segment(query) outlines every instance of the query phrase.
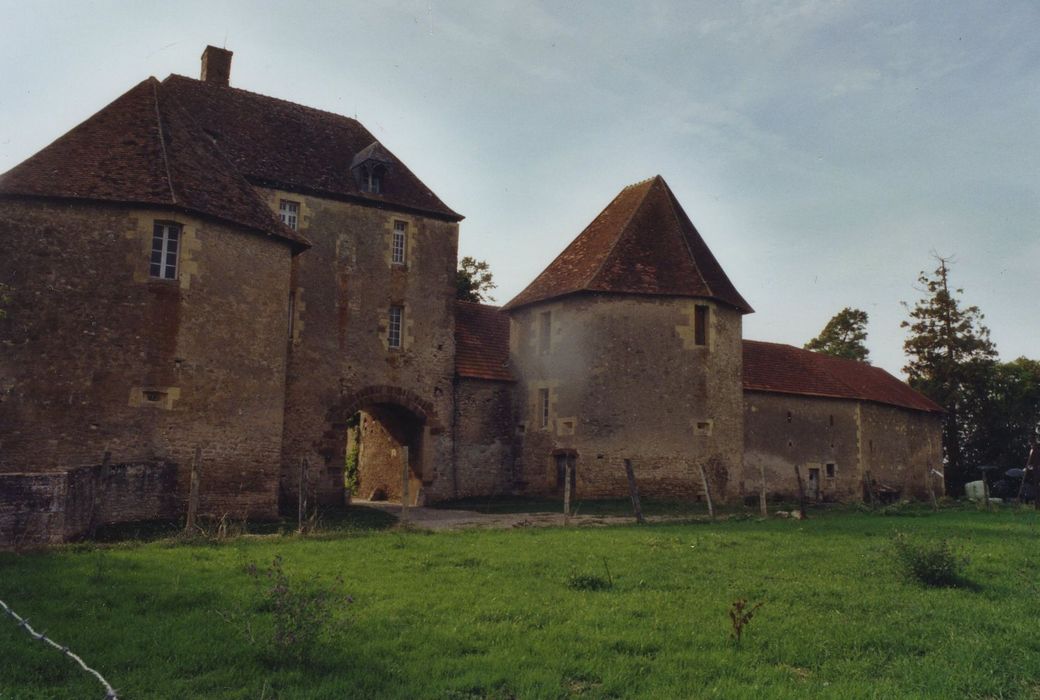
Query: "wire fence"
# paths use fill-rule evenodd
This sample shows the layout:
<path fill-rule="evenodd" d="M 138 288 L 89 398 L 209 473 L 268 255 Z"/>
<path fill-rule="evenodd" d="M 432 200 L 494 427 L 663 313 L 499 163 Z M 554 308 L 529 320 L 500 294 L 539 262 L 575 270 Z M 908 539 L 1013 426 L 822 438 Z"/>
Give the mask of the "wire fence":
<path fill-rule="evenodd" d="M 2 600 L 0 600 L 0 608 L 10 616 L 34 639 L 49 645 L 77 663 L 83 670 L 93 675 L 102 685 L 106 691 L 105 700 L 119 700 L 115 690 L 100 673 L 86 665 L 82 658 L 70 651 L 68 647 L 59 644 L 45 635 L 34 630 L 29 624 L 29 620 L 20 616 Z"/>

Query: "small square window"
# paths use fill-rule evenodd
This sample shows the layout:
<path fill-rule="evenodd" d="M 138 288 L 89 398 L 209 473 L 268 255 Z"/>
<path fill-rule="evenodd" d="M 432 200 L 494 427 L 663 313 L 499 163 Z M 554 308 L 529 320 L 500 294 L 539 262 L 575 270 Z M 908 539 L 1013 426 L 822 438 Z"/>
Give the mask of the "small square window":
<path fill-rule="evenodd" d="M 393 349 L 398 349 L 401 347 L 402 335 L 403 307 L 399 306 L 391 306 L 389 310 L 388 337 L 388 346 Z"/>
<path fill-rule="evenodd" d="M 287 200 L 281 200 L 279 210 L 280 216 L 283 223 L 290 228 L 294 230 L 298 230 L 299 218 L 299 203 Z"/>
<path fill-rule="evenodd" d="M 154 222 L 153 236 L 149 275 L 154 278 L 170 280 L 177 280 L 178 255 L 181 226 L 175 223 L 167 222 Z"/>
<path fill-rule="evenodd" d="M 712 434 L 713 424 L 713 420 L 706 420 L 704 421 L 699 421 L 695 422 L 694 431 L 695 435 L 709 436 Z"/>
<path fill-rule="evenodd" d="M 393 264 L 404 265 L 406 261 L 407 222 L 395 219 L 392 242 L 392 250 L 391 261 Z"/>

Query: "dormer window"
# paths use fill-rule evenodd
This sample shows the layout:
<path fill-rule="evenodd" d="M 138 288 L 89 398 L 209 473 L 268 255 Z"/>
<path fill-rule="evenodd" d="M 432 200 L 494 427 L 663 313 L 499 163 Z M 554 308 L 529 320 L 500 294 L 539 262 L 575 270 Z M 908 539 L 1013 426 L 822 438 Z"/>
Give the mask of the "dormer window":
<path fill-rule="evenodd" d="M 382 166 L 370 165 L 362 168 L 362 191 L 372 193 L 378 194 L 382 193 L 382 186 L 383 174 L 385 169 Z"/>
<path fill-rule="evenodd" d="M 299 203 L 282 199 L 280 203 L 279 211 L 282 222 L 291 229 L 297 230 L 299 221 Z"/>

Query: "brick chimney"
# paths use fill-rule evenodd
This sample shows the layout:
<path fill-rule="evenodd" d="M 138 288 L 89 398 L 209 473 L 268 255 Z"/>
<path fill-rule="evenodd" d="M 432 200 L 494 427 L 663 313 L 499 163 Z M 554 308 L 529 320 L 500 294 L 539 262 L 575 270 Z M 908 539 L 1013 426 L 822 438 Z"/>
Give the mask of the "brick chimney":
<path fill-rule="evenodd" d="M 204 82 L 225 86 L 229 86 L 231 63 L 233 52 L 209 45 L 205 49 L 201 58 L 201 74 L 200 79 Z"/>

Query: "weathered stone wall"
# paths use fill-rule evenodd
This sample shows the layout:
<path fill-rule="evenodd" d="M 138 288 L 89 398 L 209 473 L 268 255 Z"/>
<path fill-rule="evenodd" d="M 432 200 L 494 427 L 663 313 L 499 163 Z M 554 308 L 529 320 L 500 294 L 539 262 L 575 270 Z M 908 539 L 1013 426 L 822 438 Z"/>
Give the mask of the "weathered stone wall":
<path fill-rule="evenodd" d="M 345 425 L 351 413 L 375 403 L 364 398 L 377 386 L 382 393 L 380 401 L 407 406 L 425 424 L 419 468 L 426 494 L 433 498 L 450 498 L 451 419 L 454 364 L 454 289 L 458 224 L 390 210 L 272 190 L 263 191 L 275 210 L 281 198 L 300 203 L 300 230 L 314 245 L 293 261 L 294 329 L 288 369 L 284 427 L 282 497 L 286 505 L 295 501 L 298 465 L 305 458 L 310 466 L 312 483 L 320 483 L 324 502 L 342 501 Z M 391 262 L 392 231 L 396 220 L 407 224 L 407 261 L 403 266 Z M 401 349 L 390 349 L 387 344 L 388 317 L 391 305 L 404 307 Z M 396 401 L 384 388 L 401 391 Z"/>
<path fill-rule="evenodd" d="M 929 498 L 927 477 L 932 468 L 942 472 L 941 415 L 901 409 L 897 407 L 863 402 L 861 406 L 862 438 L 861 444 L 863 471 L 869 470 L 873 479 L 881 485 L 898 491 L 903 498 Z M 942 479 L 935 478 L 933 482 L 937 495 L 942 495 Z"/>
<path fill-rule="evenodd" d="M 0 473 L 0 547 L 18 547 L 61 542 L 85 535 L 92 526 L 176 517 L 180 510 L 175 490 L 178 466 L 170 462 L 96 465 L 80 467 L 58 472 Z"/>
<path fill-rule="evenodd" d="M 196 445 L 203 449 L 202 512 L 264 518 L 275 514 L 283 399 L 290 251 L 282 242 L 176 212 L 150 211 L 82 203 L 70 204 L 8 199 L 0 201 L 0 280 L 14 287 L 8 317 L 0 326 L 0 470 L 43 471 L 99 460 L 108 449 L 114 462 L 163 459 L 189 465 Z M 175 221 L 183 226 L 177 281 L 148 278 L 153 221 Z M 176 489 L 183 504 L 187 494 L 187 469 L 182 470 Z"/>
<path fill-rule="evenodd" d="M 797 498 L 798 491 L 794 465 L 799 465 L 807 490 L 809 469 L 818 469 L 820 474 L 819 498 L 826 501 L 859 500 L 862 491 L 861 472 L 859 467 L 858 418 L 858 403 L 852 400 L 817 398 L 788 394 L 749 391 L 744 393 L 745 421 L 745 464 L 740 491 L 746 495 L 757 495 L 761 482 L 761 469 L 765 469 L 767 492 L 773 498 Z M 827 464 L 834 464 L 834 477 L 827 477 Z"/>
<path fill-rule="evenodd" d="M 545 493 L 558 490 L 554 451 L 576 450 L 576 490 L 579 497 L 619 497 L 629 493 L 622 460 L 631 458 L 641 494 L 663 498 L 692 498 L 703 493 L 698 465 L 706 466 L 715 496 L 722 500 L 737 487 L 729 482 L 743 462 L 743 434 L 741 316 L 737 311 L 709 300 L 642 296 L 580 294 L 511 311 L 511 365 L 517 378 L 515 413 L 524 434 L 521 441 L 522 479 L 528 492 Z M 710 306 L 710 328 L 707 346 L 695 345 L 693 330 L 695 305 Z M 540 397 L 543 390 L 549 392 L 549 415 L 543 426 Z"/>
<path fill-rule="evenodd" d="M 513 395 L 515 383 L 471 378 L 458 378 L 455 385 L 455 450 L 453 482 L 454 497 L 460 497 L 508 494 L 515 488 L 513 472 L 516 424 L 513 419 Z"/>
<path fill-rule="evenodd" d="M 361 412 L 360 432 L 361 436 L 358 477 L 358 495 L 364 499 L 400 501 L 402 493 L 404 446 L 409 447 L 409 480 L 408 501 L 412 506 L 421 500 L 423 484 L 418 470 L 422 451 L 422 427 L 407 411 L 391 405 L 373 405 Z"/>

